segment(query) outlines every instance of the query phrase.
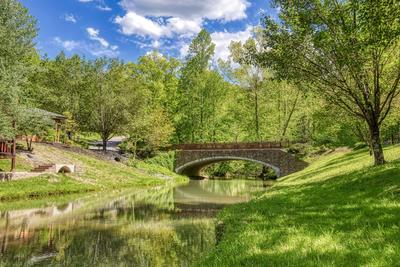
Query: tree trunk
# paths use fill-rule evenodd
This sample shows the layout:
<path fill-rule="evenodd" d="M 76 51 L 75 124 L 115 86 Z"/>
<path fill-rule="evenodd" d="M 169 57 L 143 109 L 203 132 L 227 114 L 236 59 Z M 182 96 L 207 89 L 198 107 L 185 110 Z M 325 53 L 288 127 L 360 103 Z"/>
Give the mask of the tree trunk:
<path fill-rule="evenodd" d="M 26 139 L 27 151 L 30 152 L 32 152 L 30 150 L 31 146 L 30 148 L 29 138 L 27 136 L 25 137 Z"/>
<path fill-rule="evenodd" d="M 28 148 L 29 152 L 32 152 L 33 150 L 32 144 L 33 140 L 33 137 L 32 137 L 30 138 L 29 139 Z"/>
<path fill-rule="evenodd" d="M 108 142 L 107 138 L 103 138 L 102 143 L 103 141 L 103 145 L 102 149 L 103 147 L 103 152 L 106 152 L 107 148 L 107 144 Z"/>
<path fill-rule="evenodd" d="M 258 96 L 257 87 L 256 85 L 254 94 L 255 100 L 255 125 L 256 135 L 257 141 L 262 141 L 260 140 L 259 127 L 259 117 Z"/>
<path fill-rule="evenodd" d="M 371 144 L 372 150 L 374 157 L 374 164 L 377 165 L 381 165 L 385 163 L 384 155 L 380 137 L 380 129 L 378 124 L 374 123 L 368 128 L 370 128 Z"/>
<path fill-rule="evenodd" d="M 287 118 L 283 127 L 283 129 L 281 135 L 281 141 L 283 141 L 283 139 L 285 136 L 290 122 L 297 105 L 298 99 L 300 94 L 300 90 L 299 92 L 298 90 L 293 104 L 289 112 L 289 114 Z"/>

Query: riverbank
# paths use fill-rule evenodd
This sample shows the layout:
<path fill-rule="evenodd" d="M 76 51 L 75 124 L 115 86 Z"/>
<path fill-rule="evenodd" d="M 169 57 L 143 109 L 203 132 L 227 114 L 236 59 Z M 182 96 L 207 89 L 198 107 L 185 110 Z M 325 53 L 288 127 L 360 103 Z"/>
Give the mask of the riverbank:
<path fill-rule="evenodd" d="M 185 182 L 187 178 L 176 174 L 166 168 L 152 164 L 141 163 L 137 168 L 128 166 L 124 164 L 110 160 L 106 160 L 91 153 L 79 153 L 76 150 L 43 144 L 35 144 L 35 148 L 32 154 L 18 154 L 18 168 L 22 170 L 28 170 L 34 167 L 33 162 L 48 163 L 53 163 L 74 164 L 76 167 L 76 173 L 64 174 L 47 173 L 35 178 L 0 183 L 0 202 L 28 199 L 35 199 L 96 191 L 103 191 L 118 190 L 126 188 L 137 188 L 164 185 L 167 183 L 180 183 Z"/>
<path fill-rule="evenodd" d="M 315 161 L 306 169 L 282 179 L 266 193 L 250 202 L 236 205 L 227 208 L 219 214 L 219 220 L 223 222 L 223 236 L 215 250 L 210 254 L 202 259 L 198 266 L 372 266 L 396 266 L 400 260 L 400 146 L 385 148 L 385 154 L 389 163 L 383 166 L 372 167 L 372 159 L 365 150 L 349 152 L 336 152 L 326 155 Z"/>

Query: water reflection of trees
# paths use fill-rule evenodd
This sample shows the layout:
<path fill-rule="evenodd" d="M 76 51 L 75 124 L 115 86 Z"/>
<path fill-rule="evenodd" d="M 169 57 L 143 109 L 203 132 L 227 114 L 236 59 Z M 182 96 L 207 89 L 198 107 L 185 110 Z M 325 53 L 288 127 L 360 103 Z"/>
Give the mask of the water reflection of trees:
<path fill-rule="evenodd" d="M 100 225 L 94 228 L 82 226 L 78 227 L 70 227 L 61 226 L 44 228 L 37 231 L 34 238 L 27 240 L 24 246 L 10 246 L 8 251 L 2 254 L 0 260 L 0 266 L 23 266 L 31 260 L 31 263 L 40 262 L 40 266 L 159 266 L 187 266 L 215 244 L 214 226 L 211 220 L 193 220 L 187 219 L 175 224 L 128 224 L 121 227 Z"/>
<path fill-rule="evenodd" d="M 100 199 L 96 206 L 95 200 L 82 206 L 71 214 L 67 214 L 55 219 L 49 215 L 49 220 L 44 224 L 36 225 L 27 217 L 12 227 L 13 222 L 7 214 L 2 214 L 2 225 L 8 228 L 1 227 L 0 266 L 20 266 L 36 264 L 40 266 L 187 266 L 200 256 L 203 252 L 214 245 L 215 239 L 213 222 L 209 219 L 186 219 L 174 220 L 174 208 L 173 193 L 171 188 L 162 188 L 138 193 L 126 194 L 117 197 L 113 196 L 112 201 Z M 67 210 L 64 204 L 60 210 Z M 41 212 L 35 212 L 30 214 L 39 214 Z"/>

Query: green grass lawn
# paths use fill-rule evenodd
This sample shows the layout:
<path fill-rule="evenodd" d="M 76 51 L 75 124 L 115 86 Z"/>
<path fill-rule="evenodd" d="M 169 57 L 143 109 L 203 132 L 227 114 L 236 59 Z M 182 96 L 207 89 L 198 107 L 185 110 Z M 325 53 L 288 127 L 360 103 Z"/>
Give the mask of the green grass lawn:
<path fill-rule="evenodd" d="M 218 217 L 224 222 L 224 233 L 221 241 L 214 251 L 202 259 L 198 266 L 400 266 L 400 161 L 400 146 L 385 148 L 385 155 L 389 163 L 383 166 L 372 167 L 372 159 L 365 150 L 347 153 L 333 153 L 317 160 L 304 170 L 284 178 L 260 197 L 250 202 L 232 206 L 224 210 Z"/>
<path fill-rule="evenodd" d="M 18 156 L 17 158 L 16 165 L 16 171 L 28 171 L 32 170 L 32 166 L 24 159 L 22 157 Z M 11 159 L 0 159 L 0 171 L 4 171 L 9 172 L 11 168 Z"/>
<path fill-rule="evenodd" d="M 128 166 L 124 164 L 110 161 L 102 160 L 87 154 L 70 151 L 47 145 L 35 144 L 34 152 L 41 157 L 53 163 L 64 163 L 75 164 L 77 167 L 77 173 L 65 175 L 57 174 L 46 174 L 39 177 L 23 180 L 19 180 L 7 182 L 0 182 L 0 201 L 13 201 L 21 199 L 29 199 L 71 194 L 82 193 L 90 191 L 105 191 L 120 190 L 126 188 L 137 188 L 151 186 L 162 185 L 168 183 L 183 183 L 187 178 L 176 174 L 166 168 L 152 164 L 142 163 L 140 169 Z M 27 164 L 21 158 L 18 161 L 22 168 Z"/>
<path fill-rule="evenodd" d="M 65 175 L 44 175 L 39 177 L 23 180 L 6 182 L 0 183 L 0 200 L 4 201 L 25 198 L 37 198 L 51 196 L 64 195 L 92 191 L 96 190 L 96 187 L 91 185 L 81 183 Z"/>

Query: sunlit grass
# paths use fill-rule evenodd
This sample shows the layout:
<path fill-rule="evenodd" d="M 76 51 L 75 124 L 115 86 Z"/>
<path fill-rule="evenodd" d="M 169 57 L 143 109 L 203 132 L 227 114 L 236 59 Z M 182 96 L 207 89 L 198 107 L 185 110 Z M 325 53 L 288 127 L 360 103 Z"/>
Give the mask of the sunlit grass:
<path fill-rule="evenodd" d="M 16 165 L 16 171 L 30 171 L 33 167 L 22 157 L 18 156 L 17 158 Z M 6 171 L 6 172 L 10 171 L 11 167 L 11 159 L 0 159 L 0 171 Z"/>
<path fill-rule="evenodd" d="M 385 148 L 386 159 L 391 163 L 377 167 L 372 167 L 372 159 L 365 150 L 347 153 L 335 152 L 320 158 L 303 171 L 281 179 L 273 188 L 262 196 L 250 202 L 232 206 L 221 213 L 219 218 L 225 222 L 225 233 L 221 242 L 214 252 L 200 262 L 198 266 L 396 266 L 400 261 L 400 162 L 396 160 L 400 157 L 400 146 Z"/>
<path fill-rule="evenodd" d="M 54 174 L 47 174 L 39 177 L 18 181 L 4 182 L 0 183 L 0 201 L 10 200 L 40 198 L 58 195 L 72 194 L 93 191 L 104 191 L 121 190 L 125 188 L 136 188 L 161 185 L 173 182 L 181 183 L 187 180 L 187 178 L 174 174 L 173 172 L 163 167 L 154 165 L 148 163 L 142 164 L 140 169 L 128 166 L 124 164 L 110 161 L 102 160 L 88 154 L 74 152 L 46 145 L 36 144 L 34 152 L 39 154 L 49 162 L 56 163 L 75 164 L 78 172 L 66 175 Z M 21 158 L 17 163 L 24 166 L 28 164 Z"/>

